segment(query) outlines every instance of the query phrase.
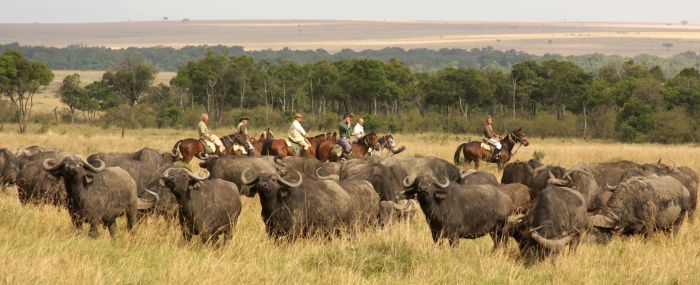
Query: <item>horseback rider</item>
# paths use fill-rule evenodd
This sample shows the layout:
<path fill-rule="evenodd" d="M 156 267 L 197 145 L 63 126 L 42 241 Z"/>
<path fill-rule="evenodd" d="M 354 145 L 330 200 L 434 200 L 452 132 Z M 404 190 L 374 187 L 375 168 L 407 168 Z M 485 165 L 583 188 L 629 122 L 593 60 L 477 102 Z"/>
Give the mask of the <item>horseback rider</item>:
<path fill-rule="evenodd" d="M 490 115 L 486 117 L 484 129 L 484 134 L 487 142 L 493 146 L 495 147 L 492 159 L 494 160 L 498 160 L 501 148 L 501 143 L 499 142 L 503 139 L 502 138 L 494 133 L 492 126 L 492 118 Z"/>
<path fill-rule="evenodd" d="M 353 133 L 351 134 L 354 136 L 353 141 L 356 141 L 362 138 L 365 134 L 363 126 L 364 124 L 364 119 L 361 117 L 360 117 L 357 122 L 353 129 Z"/>
<path fill-rule="evenodd" d="M 294 117 L 293 121 L 288 131 L 288 139 L 292 142 L 297 144 L 302 147 L 299 156 L 306 156 L 306 151 L 310 148 L 310 144 L 307 139 L 308 135 L 300 123 L 303 117 L 300 113 L 296 113 Z"/>
<path fill-rule="evenodd" d="M 347 157 L 352 151 L 352 147 L 350 141 L 350 137 L 354 136 L 351 131 L 352 115 L 347 113 L 343 115 L 343 119 L 338 125 L 339 131 L 338 133 L 340 137 L 337 143 L 343 147 L 343 155 Z"/>
<path fill-rule="evenodd" d="M 219 153 L 223 154 L 225 150 L 224 146 L 220 139 L 217 136 L 210 133 L 206 124 L 208 122 L 209 118 L 208 114 L 205 113 L 201 115 L 201 120 L 198 125 L 198 129 L 200 140 L 208 141 L 213 143 L 216 147 L 216 151 L 219 151 Z"/>
<path fill-rule="evenodd" d="M 247 144 L 247 155 L 250 156 L 254 156 L 254 148 L 251 142 L 251 138 L 249 135 L 247 127 L 249 121 L 249 117 L 244 116 L 239 119 L 238 129 L 238 133 L 244 136 L 246 140 Z"/>

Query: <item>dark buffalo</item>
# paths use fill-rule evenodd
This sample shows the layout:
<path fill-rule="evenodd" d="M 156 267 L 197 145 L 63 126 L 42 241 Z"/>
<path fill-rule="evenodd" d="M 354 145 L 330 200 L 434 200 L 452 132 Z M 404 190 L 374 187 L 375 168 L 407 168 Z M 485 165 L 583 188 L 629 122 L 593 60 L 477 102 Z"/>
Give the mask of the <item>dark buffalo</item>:
<path fill-rule="evenodd" d="M 549 183 L 556 186 L 567 187 L 579 192 L 583 195 L 588 211 L 594 211 L 601 206 L 597 204 L 601 201 L 595 199 L 604 197 L 599 197 L 600 193 L 605 190 L 604 188 L 599 186 L 595 178 L 591 174 L 584 170 L 576 168 L 570 170 L 561 178 L 556 178 L 551 172 L 547 173 L 550 177 Z"/>
<path fill-rule="evenodd" d="M 158 169 L 172 164 L 172 159 L 168 159 L 169 156 L 165 157 L 155 150 L 148 148 L 144 148 L 133 153 L 99 153 L 91 155 L 87 158 L 87 162 L 94 164 L 97 159 L 104 161 L 107 167 L 119 167 L 127 171 L 137 184 L 137 189 L 139 196 L 143 195 L 146 188 L 151 181 L 160 176 Z"/>
<path fill-rule="evenodd" d="M 694 221 L 696 208 L 697 208 L 698 186 L 698 176 L 696 172 L 687 167 L 676 167 L 675 162 L 673 166 L 664 164 L 659 161 L 658 163 L 648 164 L 643 164 L 642 167 L 645 171 L 640 175 L 647 176 L 651 175 L 666 176 L 670 176 L 677 180 L 689 191 L 690 197 L 690 207 L 688 211 L 688 215 L 691 222 Z"/>
<path fill-rule="evenodd" d="M 606 187 L 606 185 L 616 185 L 621 182 L 630 177 L 637 176 L 645 172 L 641 164 L 635 162 L 623 160 L 621 161 L 597 163 L 580 164 L 572 168 L 583 170 L 591 174 L 596 180 L 597 184 L 601 187 Z"/>
<path fill-rule="evenodd" d="M 406 172 L 410 176 L 431 175 L 435 177 L 447 177 L 451 181 L 459 182 L 462 178 L 462 175 L 459 169 L 454 165 L 448 161 L 435 157 L 407 157 L 393 156 L 384 159 L 380 162 L 383 164 L 392 167 L 402 167 Z"/>
<path fill-rule="evenodd" d="M 45 159 L 59 159 L 69 154 L 67 153 L 52 151 L 44 151 L 46 152 L 35 153 L 28 155 L 20 155 L 20 158 L 22 166 L 17 178 L 18 194 L 19 199 L 22 204 L 30 203 L 41 204 L 45 203 L 58 206 L 66 204 L 68 194 L 66 191 L 63 177 L 57 177 L 44 170 L 43 163 Z"/>
<path fill-rule="evenodd" d="M 668 176 L 638 176 L 626 180 L 615 187 L 605 209 L 600 214 L 592 216 L 590 220 L 592 225 L 598 228 L 627 235 L 642 234 L 646 236 L 657 230 L 670 231 L 678 230 L 684 221 L 686 212 L 690 209 L 690 192 L 677 180 Z"/>
<path fill-rule="evenodd" d="M 224 234 L 224 241 L 231 240 L 232 232 L 242 208 L 241 200 L 236 185 L 230 182 L 218 179 L 206 180 L 209 176 L 199 177 L 187 169 L 179 168 L 168 168 L 163 175 L 162 181 L 172 192 L 176 198 L 179 205 L 179 218 L 184 239 L 190 241 L 193 235 L 199 235 L 205 243 L 213 242 L 220 234 Z"/>
<path fill-rule="evenodd" d="M 519 183 L 524 184 L 531 188 L 533 187 L 533 180 L 535 169 L 543 166 L 539 161 L 535 160 L 531 160 L 527 162 L 522 161 L 510 162 L 505 165 L 501 180 L 502 184 Z"/>
<path fill-rule="evenodd" d="M 396 201 L 398 195 L 403 189 L 400 180 L 395 176 L 395 172 L 387 166 L 381 163 L 375 161 L 355 159 L 345 162 L 341 167 L 340 173 L 339 177 L 340 181 L 360 179 L 368 181 L 373 185 L 374 189 L 379 195 L 381 201 Z"/>
<path fill-rule="evenodd" d="M 513 202 L 508 196 L 494 186 L 490 185 L 463 185 L 451 182 L 445 177 L 440 181 L 431 175 L 423 175 L 416 178 L 407 177 L 403 183 L 407 190 L 403 193 L 408 198 L 416 196 L 425 216 L 431 231 L 433 240 L 437 243 L 443 238 L 447 238 L 452 246 L 456 246 L 461 238 L 473 239 L 489 234 L 494 242 L 494 249 L 506 245 L 508 236 L 507 225 L 508 218 L 513 211 Z"/>
<path fill-rule="evenodd" d="M 534 200 L 528 215 L 515 225 L 512 233 L 513 237 L 517 240 L 523 254 L 535 254 L 540 257 L 558 253 L 569 245 L 573 251 L 580 242 L 581 235 L 588 227 L 586 206 L 583 195 L 579 192 L 567 187 L 549 186 L 542 190 Z"/>
<path fill-rule="evenodd" d="M 328 180 L 321 180 L 309 177 L 305 178 L 296 170 L 283 174 L 277 173 L 262 173 L 250 168 L 243 171 L 241 178 L 243 184 L 249 186 L 252 194 L 258 194 L 262 208 L 262 218 L 269 236 L 277 240 L 284 237 L 291 239 L 313 236 L 329 237 L 349 229 L 354 222 L 353 217 L 352 201 L 349 195 L 338 183 Z"/>
<path fill-rule="evenodd" d="M 340 164 L 335 162 L 322 162 L 316 158 L 310 157 L 297 157 L 289 156 L 279 160 L 274 161 L 279 165 L 282 166 L 289 170 L 293 169 L 298 171 L 306 176 L 313 176 L 320 170 L 320 172 L 327 175 L 332 174 L 338 174 L 339 172 Z"/>
<path fill-rule="evenodd" d="M 136 184 L 129 174 L 123 169 L 116 167 L 105 168 L 104 162 L 97 160 L 97 166 L 90 164 L 81 155 L 67 155 L 59 160 L 50 158 L 43 161 L 43 168 L 52 175 L 63 177 L 68 195 L 68 209 L 74 226 L 79 229 L 85 222 L 90 224 L 89 236 L 93 238 L 99 237 L 98 226 L 102 224 L 108 228 L 111 236 L 116 237 L 117 229 L 116 218 L 126 214 L 128 230 L 132 230 L 136 222 L 136 216 L 137 210 L 152 207 L 155 202 L 149 202 L 137 197 Z"/>
<path fill-rule="evenodd" d="M 18 166 L 20 169 L 23 168 L 24 163 L 28 162 L 33 159 L 31 158 L 37 154 L 47 152 L 56 152 L 58 151 L 48 148 L 46 148 L 38 146 L 32 146 L 22 149 L 18 149 L 16 153 L 15 153 L 17 160 Z"/>
<path fill-rule="evenodd" d="M 509 184 L 497 184 L 498 189 L 500 190 L 510 197 L 513 202 L 514 206 L 514 210 L 513 214 L 524 214 L 528 212 L 531 207 L 531 196 L 529 187 L 523 184 L 519 183 L 513 183 Z"/>
<path fill-rule="evenodd" d="M 274 158 L 272 157 L 258 157 L 236 156 L 211 157 L 199 165 L 208 170 L 212 179 L 220 179 L 232 182 L 238 187 L 240 194 L 252 197 L 254 193 L 249 192 L 249 186 L 243 184 L 241 180 L 241 175 L 244 170 L 248 168 L 251 168 L 259 173 L 276 173 L 278 166 L 273 162 Z"/>
<path fill-rule="evenodd" d="M 493 185 L 498 185 L 499 183 L 496 177 L 492 174 L 484 171 L 480 171 L 472 169 L 462 172 L 460 183 L 467 185 L 486 185 L 484 184 Z"/>
<path fill-rule="evenodd" d="M 0 151 L 0 186 L 3 191 L 6 187 L 15 185 L 17 181 L 17 177 L 19 172 L 18 162 L 16 156 L 11 152 L 5 148 L 1 148 Z"/>
<path fill-rule="evenodd" d="M 557 166 L 543 166 L 538 168 L 534 172 L 532 184 L 531 191 L 533 198 L 537 196 L 539 192 L 549 186 L 550 175 L 560 179 L 565 178 L 567 172 L 565 168 Z"/>

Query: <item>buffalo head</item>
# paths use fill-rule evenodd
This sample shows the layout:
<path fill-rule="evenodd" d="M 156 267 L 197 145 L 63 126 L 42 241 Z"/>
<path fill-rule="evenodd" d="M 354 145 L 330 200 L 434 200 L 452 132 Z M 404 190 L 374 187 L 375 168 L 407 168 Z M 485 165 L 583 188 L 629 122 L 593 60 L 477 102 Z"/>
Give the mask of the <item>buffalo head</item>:
<path fill-rule="evenodd" d="M 447 194 L 447 189 L 450 184 L 449 178 L 445 177 L 440 181 L 434 177 L 430 175 L 423 175 L 418 177 L 414 176 L 409 176 L 405 178 L 402 182 L 403 186 L 407 190 L 403 192 L 405 198 L 409 199 L 414 197 L 418 194 L 429 195 L 433 195 L 436 199 L 441 200 L 445 198 Z"/>
<path fill-rule="evenodd" d="M 241 174 L 241 182 L 245 185 L 251 187 L 248 196 L 253 197 L 255 193 L 268 194 L 279 192 L 283 197 L 287 195 L 289 188 L 295 188 L 300 186 L 303 180 L 302 175 L 296 170 L 287 171 L 283 173 L 264 173 L 251 173 L 250 168 L 246 168 Z M 292 174 L 297 177 L 290 179 L 283 178 L 289 174 Z"/>
<path fill-rule="evenodd" d="M 161 184 L 171 189 L 172 192 L 177 196 L 181 197 L 189 190 L 193 189 L 197 189 L 201 186 L 200 182 L 209 178 L 209 174 L 208 170 L 204 176 L 199 176 L 190 171 L 189 169 L 180 167 L 173 167 L 165 170 L 161 179 Z"/>
<path fill-rule="evenodd" d="M 96 158 L 94 162 L 98 165 L 89 164 L 82 156 L 74 154 L 66 154 L 58 161 L 52 158 L 44 160 L 43 164 L 43 168 L 52 175 L 56 176 L 71 177 L 74 179 L 82 179 L 85 184 L 91 184 L 93 179 L 93 174 L 102 172 L 105 168 L 105 162 Z"/>

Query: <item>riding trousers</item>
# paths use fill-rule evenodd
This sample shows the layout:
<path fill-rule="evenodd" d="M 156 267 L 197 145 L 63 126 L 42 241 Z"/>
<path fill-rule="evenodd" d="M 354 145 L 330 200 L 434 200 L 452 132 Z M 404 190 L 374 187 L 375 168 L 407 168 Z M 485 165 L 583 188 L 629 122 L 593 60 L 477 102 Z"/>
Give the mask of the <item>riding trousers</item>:
<path fill-rule="evenodd" d="M 496 149 L 501 149 L 501 143 L 498 141 L 492 138 L 488 138 L 490 139 L 486 139 L 488 143 L 489 142 L 492 145 L 496 147 Z"/>
<path fill-rule="evenodd" d="M 345 153 L 348 153 L 352 151 L 351 145 L 347 137 L 341 137 L 338 141 L 337 143 L 343 147 Z"/>

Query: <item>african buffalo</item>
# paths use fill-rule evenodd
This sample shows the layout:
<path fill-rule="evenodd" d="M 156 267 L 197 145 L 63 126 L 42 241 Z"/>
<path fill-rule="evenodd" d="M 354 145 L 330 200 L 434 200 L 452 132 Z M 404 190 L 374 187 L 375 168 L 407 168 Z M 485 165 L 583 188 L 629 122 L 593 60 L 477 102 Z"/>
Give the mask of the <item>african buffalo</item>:
<path fill-rule="evenodd" d="M 507 244 L 508 233 L 507 228 L 507 221 L 514 208 L 512 200 L 505 194 L 492 185 L 463 185 L 452 182 L 446 177 L 437 179 L 431 175 L 424 175 L 417 177 L 408 177 L 404 179 L 403 185 L 407 190 L 403 193 L 408 199 L 416 196 L 430 228 L 434 242 L 438 243 L 443 238 L 447 238 L 452 246 L 456 246 L 461 238 L 473 239 L 489 234 L 494 242 L 494 249 Z"/>
<path fill-rule="evenodd" d="M 690 192 L 677 180 L 668 176 L 637 176 L 626 180 L 615 187 L 605 209 L 599 214 L 591 217 L 590 223 L 597 228 L 626 235 L 642 234 L 647 236 L 657 230 L 670 231 L 675 231 L 679 229 L 684 220 L 686 212 L 690 209 Z"/>
<path fill-rule="evenodd" d="M 600 205 L 596 204 L 596 198 L 600 198 L 599 195 L 605 189 L 599 185 L 591 174 L 584 170 L 576 168 L 573 168 L 565 173 L 562 178 L 556 178 L 550 171 L 548 174 L 550 178 L 548 183 L 552 185 L 570 188 L 582 194 L 588 211 L 594 211 L 595 209 L 600 207 Z"/>
<path fill-rule="evenodd" d="M 244 185 L 250 186 L 251 195 L 258 194 L 262 208 L 262 218 L 269 236 L 277 240 L 283 237 L 291 239 L 313 236 L 329 237 L 348 229 L 354 224 L 353 217 L 352 201 L 349 194 L 336 182 L 328 180 L 321 180 L 310 177 L 304 178 L 298 171 L 294 170 L 284 173 L 259 172 L 252 168 L 248 168 L 243 171 L 240 179 Z"/>
<path fill-rule="evenodd" d="M 19 169 L 16 156 L 11 152 L 5 148 L 1 148 L 0 151 L 0 187 L 4 190 L 8 186 L 12 186 L 16 184 L 19 171 Z"/>
<path fill-rule="evenodd" d="M 94 164 L 97 159 L 104 161 L 107 167 L 119 167 L 127 171 L 137 184 L 137 189 L 139 196 L 143 195 L 148 183 L 159 176 L 158 168 L 172 164 L 172 160 L 166 158 L 155 150 L 148 148 L 144 148 L 133 153 L 99 153 L 88 156 L 87 161 Z"/>
<path fill-rule="evenodd" d="M 355 179 L 359 179 L 368 181 L 373 185 L 374 189 L 379 195 L 381 201 L 396 201 L 397 196 L 403 189 L 400 181 L 395 175 L 391 168 L 381 163 L 368 160 L 353 159 L 342 164 L 339 176 L 340 181 Z"/>
<path fill-rule="evenodd" d="M 536 160 L 531 160 L 528 162 L 521 161 L 511 162 L 507 163 L 504 168 L 501 180 L 502 184 L 519 183 L 524 184 L 531 188 L 533 187 L 534 168 L 535 169 L 542 166 L 540 162 Z M 538 166 L 533 168 L 533 165 Z"/>
<path fill-rule="evenodd" d="M 499 183 L 496 177 L 492 174 L 484 171 L 480 171 L 472 169 L 466 171 L 461 174 L 461 178 L 459 182 L 460 184 L 469 185 L 482 185 L 486 184 L 491 185 L 498 185 Z"/>
<path fill-rule="evenodd" d="M 529 187 L 523 184 L 519 183 L 513 183 L 509 184 L 497 184 L 496 187 L 510 197 L 513 202 L 514 206 L 514 210 L 513 214 L 524 214 L 528 212 L 531 207 L 531 196 Z"/>
<path fill-rule="evenodd" d="M 451 181 L 459 182 L 462 178 L 462 175 L 459 169 L 454 165 L 446 160 L 435 157 L 407 157 L 393 156 L 381 160 L 381 163 L 387 166 L 394 167 L 396 166 L 404 168 L 408 175 L 409 176 L 418 176 L 427 174 L 436 177 L 442 177 L 446 176 Z"/>
<path fill-rule="evenodd" d="M 306 176 L 314 176 L 319 169 L 321 173 L 328 174 L 338 174 L 340 166 L 337 162 L 323 162 L 313 157 L 299 157 L 289 156 L 279 160 L 274 160 L 277 164 L 284 167 L 289 170 L 294 169 Z"/>
<path fill-rule="evenodd" d="M 236 156 L 224 156 L 222 157 L 212 157 L 201 163 L 200 166 L 208 170 L 210 174 L 210 178 L 216 179 L 220 179 L 235 183 L 238 188 L 241 195 L 252 197 L 254 194 L 249 191 L 249 187 L 241 182 L 241 175 L 244 169 L 251 168 L 260 173 L 276 173 L 278 166 L 273 161 L 274 157 L 258 157 Z"/>
<path fill-rule="evenodd" d="M 19 173 L 17 177 L 18 197 L 22 204 L 30 203 L 41 204 L 45 203 L 58 206 L 62 205 L 66 205 L 68 194 L 66 191 L 63 177 L 57 177 L 47 172 L 43 167 L 44 160 L 49 159 L 59 159 L 70 153 L 66 153 L 53 151 L 45 151 L 47 152 L 34 153 L 31 155 L 20 155 L 21 165 Z"/>
<path fill-rule="evenodd" d="M 193 235 L 199 235 L 204 243 L 214 242 L 220 234 L 224 234 L 224 241 L 230 240 L 232 236 L 232 231 L 236 223 L 242 208 L 241 200 L 236 185 L 230 182 L 218 179 L 206 180 L 209 176 L 199 177 L 184 167 L 168 168 L 163 174 L 162 182 L 173 192 L 179 205 L 179 219 L 184 239 L 190 241 Z"/>
<path fill-rule="evenodd" d="M 129 174 L 123 169 L 116 167 L 106 168 L 103 161 L 96 160 L 97 166 L 89 163 L 80 155 L 65 155 L 60 160 L 49 158 L 43 161 L 43 168 L 52 175 L 64 178 L 69 203 L 68 208 L 73 223 L 76 228 L 80 229 L 85 221 L 90 224 L 89 236 L 95 238 L 99 236 L 98 225 L 102 224 L 108 227 L 111 237 L 116 237 L 117 229 L 116 218 L 122 215 L 127 215 L 127 229 L 132 230 L 136 222 L 137 210 L 152 207 L 155 202 L 147 201 L 137 197 L 136 184 Z M 159 198 L 154 195 L 155 201 Z"/>
<path fill-rule="evenodd" d="M 564 178 L 566 174 L 566 169 L 562 167 L 556 166 L 544 166 L 537 168 L 534 172 L 532 183 L 531 192 L 532 197 L 535 198 L 541 190 L 545 189 L 549 185 L 550 175 L 552 175 L 557 178 Z"/>
<path fill-rule="evenodd" d="M 581 233 L 588 228 L 586 205 L 582 194 L 570 188 L 551 185 L 542 190 L 532 203 L 532 208 L 524 218 L 513 226 L 512 235 L 518 243 L 523 254 L 535 254 L 540 257 L 558 253 L 568 245 L 574 251 L 580 241 Z"/>

